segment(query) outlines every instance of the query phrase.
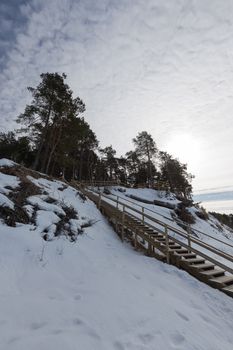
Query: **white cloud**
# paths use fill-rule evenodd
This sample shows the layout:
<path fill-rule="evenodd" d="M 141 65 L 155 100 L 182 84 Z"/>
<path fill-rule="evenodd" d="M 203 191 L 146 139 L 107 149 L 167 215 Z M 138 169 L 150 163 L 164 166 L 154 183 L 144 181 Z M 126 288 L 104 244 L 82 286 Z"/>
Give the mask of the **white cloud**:
<path fill-rule="evenodd" d="M 20 8 L 28 20 L 26 29 L 18 34 L 15 42 L 8 54 L 7 66 L 1 74 L 0 79 L 2 85 L 0 93 L 1 115 L 2 128 L 11 128 L 14 117 L 24 109 L 25 103 L 31 99 L 26 90 L 26 86 L 38 84 L 40 72 L 52 71 L 67 72 L 68 82 L 76 94 L 83 98 L 87 106 L 86 118 L 104 146 L 111 143 L 122 154 L 131 147 L 131 140 L 139 130 L 147 130 L 154 136 L 160 148 L 166 148 L 171 134 L 191 134 L 193 139 L 200 139 L 203 149 L 199 167 L 196 171 L 195 187 L 232 184 L 233 166 L 230 162 L 233 143 L 233 94 L 232 90 L 233 72 L 233 4 L 231 0 L 220 1 L 216 0 L 196 1 L 179 0 L 175 1 L 151 0 L 121 0 L 117 1 L 105 0 L 96 1 L 92 0 L 79 1 L 65 0 L 38 0 Z M 193 171 L 192 159 L 185 160 Z"/>

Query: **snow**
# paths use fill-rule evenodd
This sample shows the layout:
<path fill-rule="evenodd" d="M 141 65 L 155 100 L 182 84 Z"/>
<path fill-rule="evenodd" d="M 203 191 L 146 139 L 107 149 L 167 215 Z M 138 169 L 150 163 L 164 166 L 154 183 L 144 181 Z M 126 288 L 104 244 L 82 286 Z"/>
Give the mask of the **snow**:
<path fill-rule="evenodd" d="M 7 207 L 13 210 L 14 208 L 14 204 L 10 199 L 9 201 L 8 197 L 1 193 L 0 194 L 0 206 L 5 207 Z"/>
<path fill-rule="evenodd" d="M 11 160 L 3 158 L 1 158 L 0 161 L 0 167 L 12 167 L 16 165 L 16 163 Z"/>
<path fill-rule="evenodd" d="M 37 213 L 36 221 L 37 227 L 38 228 L 40 232 L 42 232 L 46 230 L 50 237 L 55 233 L 56 229 L 56 225 L 53 225 L 60 221 L 60 219 L 54 212 L 43 210 L 38 210 Z"/>
<path fill-rule="evenodd" d="M 180 202 L 173 194 L 166 194 L 166 191 L 158 191 L 153 189 L 143 188 L 136 188 L 138 189 L 130 188 L 126 188 L 119 186 L 117 187 L 113 187 L 112 190 L 113 190 L 115 195 L 123 193 L 124 194 L 128 196 L 132 195 L 149 201 L 153 201 L 155 200 L 167 202 L 172 204 L 176 204 Z M 125 192 L 120 192 L 119 189 L 121 190 L 125 190 Z"/>
<path fill-rule="evenodd" d="M 136 252 L 129 244 L 121 242 L 106 220 L 91 201 L 83 201 L 76 190 L 59 181 L 30 178 L 42 189 L 43 195 L 31 196 L 26 208 L 33 215 L 32 205 L 39 205 L 36 220 L 37 225 L 18 224 L 14 227 L 9 227 L 0 222 L 0 278 L 1 282 L 0 299 L 0 349 L 9 350 L 20 350 L 24 349 L 37 350 L 72 350 L 76 349 L 87 350 L 171 350 L 175 349 L 194 350 L 231 350 L 233 339 L 232 325 L 233 321 L 233 300 L 224 294 L 198 281 L 183 271 Z M 82 224 L 92 219 L 95 223 L 90 227 L 86 227 L 83 235 L 79 235 L 76 242 L 71 242 L 62 236 L 51 241 L 43 241 L 40 232 L 49 225 L 49 234 L 54 232 L 55 226 L 62 214 L 64 204 L 77 210 L 79 218 L 69 220 L 73 230 L 80 229 Z M 48 197 L 54 199 L 55 203 L 46 203 Z M 157 207 L 161 211 L 166 208 Z M 167 208 L 166 215 L 170 212 Z"/>
<path fill-rule="evenodd" d="M 233 300 L 223 294 L 201 283 L 182 271 L 139 254 L 126 244 L 122 244 L 109 226 L 91 203 L 92 214 L 100 220 L 73 244 L 64 239 L 43 243 L 40 237 L 28 227 L 18 227 L 14 229 L 4 226 L 1 231 L 0 240 L 0 275 L 1 281 L 0 306 L 1 310 L 0 323 L 0 348 L 5 350 L 38 349 L 74 350 L 72 349 L 98 350 L 169 349 L 231 350 L 232 344 Z"/>
<path fill-rule="evenodd" d="M 34 206 L 38 206 L 41 209 L 45 211 L 51 211 L 61 215 L 65 215 L 65 213 L 63 209 L 57 205 L 49 203 L 48 203 L 42 199 L 46 199 L 48 197 L 43 195 L 41 196 L 32 196 L 28 198 L 28 203 Z"/>
<path fill-rule="evenodd" d="M 13 189 L 14 188 L 18 187 L 19 183 L 19 179 L 15 176 L 9 175 L 4 174 L 0 172 L 0 192 L 5 194 L 9 194 L 10 193 L 10 189 L 4 187 L 9 187 Z"/>

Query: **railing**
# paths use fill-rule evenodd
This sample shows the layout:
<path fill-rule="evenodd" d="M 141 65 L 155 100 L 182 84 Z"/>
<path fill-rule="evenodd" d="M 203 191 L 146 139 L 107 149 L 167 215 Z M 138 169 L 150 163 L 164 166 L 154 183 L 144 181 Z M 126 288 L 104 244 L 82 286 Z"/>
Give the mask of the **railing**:
<path fill-rule="evenodd" d="M 99 181 L 101 180 L 96 181 L 98 180 L 92 180 L 90 181 L 79 181 L 80 186 L 81 185 L 88 186 L 98 187 L 111 186 L 116 186 L 121 184 L 121 182 L 116 180 L 117 181 L 103 180 Z"/>
<path fill-rule="evenodd" d="M 128 187 L 135 186 L 138 188 L 148 188 L 148 185 L 144 183 L 139 183 L 135 184 L 135 183 L 129 181 L 127 182 L 122 182 L 121 180 L 117 179 L 115 180 L 82 180 L 78 181 L 79 183 L 84 185 L 87 186 L 91 186 L 95 187 L 100 186 L 121 186 Z M 169 189 L 169 185 L 168 182 L 160 181 L 156 181 L 149 187 L 160 191 L 166 191 Z"/>
<path fill-rule="evenodd" d="M 141 212 L 145 214 L 146 211 L 150 212 L 159 216 L 169 221 L 174 222 L 174 221 L 172 218 L 162 214 L 156 211 L 149 208 L 145 207 L 126 198 L 120 196 L 118 195 L 112 194 L 111 195 L 117 197 L 116 202 L 119 202 L 119 198 L 120 199 L 128 203 L 130 203 L 140 208 L 141 208 Z M 193 232 L 197 233 L 212 239 L 223 244 L 232 248 L 233 248 L 233 244 L 231 244 L 216 238 L 200 230 L 194 228 L 189 225 L 191 224 L 188 224 L 176 218 L 176 222 L 186 228 L 187 231 L 190 230 Z M 90 190 L 95 193 L 99 194 L 99 192 L 94 190 Z M 110 199 L 110 197 L 109 196 L 105 196 L 105 198 Z"/>
<path fill-rule="evenodd" d="M 178 243 L 185 248 L 186 248 L 191 252 L 193 252 L 197 254 L 218 266 L 223 268 L 228 272 L 233 274 L 233 269 L 229 267 L 225 262 L 225 264 L 211 256 L 204 253 L 203 249 L 208 252 L 210 252 L 216 256 L 222 258 L 227 262 L 233 263 L 233 255 L 227 253 L 203 241 L 196 237 L 192 236 L 190 229 L 186 232 L 168 224 L 152 216 L 145 213 L 145 208 L 139 205 L 142 210 L 138 210 L 127 204 L 119 200 L 119 195 L 117 199 L 109 197 L 99 192 L 95 191 L 89 189 L 88 191 L 95 196 L 96 202 L 100 209 L 102 202 L 105 203 L 114 208 L 121 210 L 123 216 L 128 214 L 141 221 L 141 223 L 151 228 L 164 235 L 166 239 L 167 253 L 167 259 L 169 259 L 169 251 L 168 240 L 171 239 Z M 206 233 L 202 232 L 203 235 L 216 241 L 233 249 L 233 245 L 230 244 L 213 237 Z M 152 241 L 147 239 L 148 243 L 152 245 Z M 201 247 L 201 250 L 197 249 Z M 136 204 L 132 202 L 134 205 Z"/>

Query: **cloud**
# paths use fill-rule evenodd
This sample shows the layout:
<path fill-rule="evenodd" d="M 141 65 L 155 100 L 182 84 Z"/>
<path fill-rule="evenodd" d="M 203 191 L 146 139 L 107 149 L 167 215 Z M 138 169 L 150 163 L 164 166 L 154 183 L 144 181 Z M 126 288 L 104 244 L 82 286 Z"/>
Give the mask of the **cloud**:
<path fill-rule="evenodd" d="M 228 163 L 231 156 L 233 127 L 232 118 L 233 103 L 231 82 L 233 78 L 232 60 L 233 52 L 233 22 L 232 18 L 233 4 L 231 0 L 220 2 L 216 0 L 177 1 L 149 0 L 103 0 L 99 1 L 89 0 L 82 1 L 62 0 L 36 0 L 21 3 L 19 9 L 21 24 L 13 19 L 14 36 L 9 38 L 9 44 L 5 49 L 7 59 L 0 75 L 1 87 L 0 95 L 1 113 L 1 129 L 8 129 L 14 126 L 13 120 L 24 108 L 30 97 L 26 90 L 26 86 L 35 86 L 39 81 L 39 73 L 49 71 L 66 72 L 74 94 L 83 98 L 87 106 L 86 118 L 99 137 L 102 145 L 113 144 L 119 153 L 124 153 L 132 147 L 131 140 L 139 131 L 146 130 L 152 134 L 160 148 L 166 149 L 170 136 L 178 133 L 191 134 L 192 138 L 203 139 L 203 150 L 195 186 L 203 188 L 210 182 L 221 185 L 223 181 L 230 184 L 233 174 L 233 166 Z M 192 159 L 186 159 L 192 171 Z"/>

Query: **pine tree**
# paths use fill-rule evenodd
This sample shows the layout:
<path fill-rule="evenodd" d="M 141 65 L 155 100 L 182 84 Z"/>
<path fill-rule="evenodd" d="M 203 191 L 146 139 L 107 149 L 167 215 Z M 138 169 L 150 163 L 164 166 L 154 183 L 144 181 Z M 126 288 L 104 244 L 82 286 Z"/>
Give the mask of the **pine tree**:
<path fill-rule="evenodd" d="M 67 84 L 65 84 L 66 74 L 59 75 L 58 73 L 44 73 L 40 75 L 42 80 L 36 88 L 29 87 L 28 89 L 31 93 L 33 98 L 31 104 L 26 106 L 24 113 L 20 114 L 17 119 L 17 123 L 25 124 L 26 128 L 22 130 L 29 132 L 32 141 L 36 147 L 37 151 L 33 168 L 35 169 L 39 169 L 48 173 L 51 162 L 57 148 L 62 137 L 63 130 L 67 121 L 76 118 L 81 113 L 85 112 L 85 106 L 83 102 L 79 97 L 73 98 L 73 93 Z"/>
<path fill-rule="evenodd" d="M 101 149 L 98 151 L 102 154 L 103 158 L 102 160 L 103 160 L 107 169 L 107 172 L 110 180 L 113 180 L 113 173 L 116 173 L 117 163 L 115 156 L 116 154 L 116 150 L 113 149 L 112 145 L 108 146 L 103 149 Z"/>
<path fill-rule="evenodd" d="M 154 168 L 153 163 L 153 157 L 156 155 L 157 151 L 157 147 L 155 142 L 150 134 L 145 131 L 141 131 L 133 140 L 133 142 L 135 146 L 135 151 L 138 157 L 147 164 L 147 182 L 149 186 L 150 186 L 153 181 L 153 172 Z"/>
<path fill-rule="evenodd" d="M 26 166 L 31 166 L 34 158 L 34 153 L 31 148 L 29 140 L 26 136 L 21 137 L 17 138 L 15 133 L 13 132 L 10 132 L 6 133 L 0 133 L 0 158 L 7 158 L 12 160 L 18 163 L 20 163 Z"/>
<path fill-rule="evenodd" d="M 161 175 L 160 173 L 160 178 L 163 182 L 167 182 L 169 186 L 169 191 L 170 191 L 185 198 L 191 198 L 192 190 L 191 180 L 195 177 L 187 172 L 187 165 L 181 163 L 178 159 L 174 158 L 166 152 L 160 152 L 160 156 L 161 164 L 160 169 Z"/>

